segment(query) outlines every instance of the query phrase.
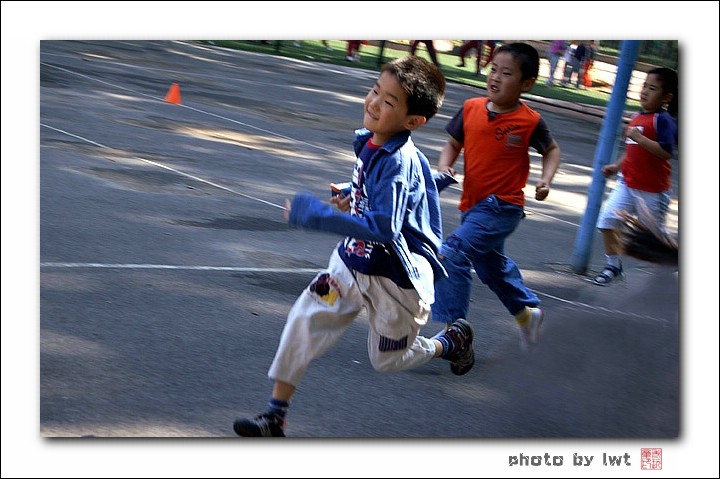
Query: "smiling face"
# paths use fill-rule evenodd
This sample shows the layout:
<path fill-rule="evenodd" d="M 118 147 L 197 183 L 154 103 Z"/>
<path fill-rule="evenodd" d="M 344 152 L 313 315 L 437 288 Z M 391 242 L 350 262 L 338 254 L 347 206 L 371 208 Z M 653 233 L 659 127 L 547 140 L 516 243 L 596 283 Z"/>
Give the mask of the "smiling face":
<path fill-rule="evenodd" d="M 519 60 L 515 60 L 510 52 L 502 52 L 495 55 L 487 80 L 487 86 L 488 96 L 492 104 L 493 111 L 500 112 L 510 111 L 516 108 L 521 94 L 530 90 L 535 82 L 535 78 L 523 80 L 521 68 Z"/>
<path fill-rule="evenodd" d="M 408 115 L 407 95 L 397 79 L 392 73 L 384 71 L 365 98 L 365 108 L 363 126 L 374 133 L 372 141 L 375 145 L 380 145 L 399 132 L 407 129 L 413 130 L 425 122 L 425 118 L 418 115 Z"/>
<path fill-rule="evenodd" d="M 644 111 L 649 112 L 654 112 L 660 110 L 664 105 L 669 103 L 672 98 L 672 94 L 663 94 L 663 83 L 659 76 L 655 74 L 649 74 L 646 79 L 641 90 L 640 103 Z"/>

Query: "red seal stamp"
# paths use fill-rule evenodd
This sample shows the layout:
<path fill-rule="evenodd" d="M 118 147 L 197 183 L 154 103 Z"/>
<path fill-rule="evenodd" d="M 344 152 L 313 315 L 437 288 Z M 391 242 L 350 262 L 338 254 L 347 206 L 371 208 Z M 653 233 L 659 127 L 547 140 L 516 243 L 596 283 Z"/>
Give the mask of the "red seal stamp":
<path fill-rule="evenodd" d="M 640 458 L 641 466 L 641 470 L 662 470 L 662 448 L 641 448 L 641 454 Z"/>

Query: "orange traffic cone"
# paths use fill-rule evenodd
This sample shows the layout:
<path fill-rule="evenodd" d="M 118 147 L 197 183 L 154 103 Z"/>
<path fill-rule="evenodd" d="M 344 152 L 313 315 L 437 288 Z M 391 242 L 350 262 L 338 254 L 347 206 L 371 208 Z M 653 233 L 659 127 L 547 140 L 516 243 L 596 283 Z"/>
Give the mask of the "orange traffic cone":
<path fill-rule="evenodd" d="M 165 100 L 167 102 L 175 104 L 181 104 L 181 98 L 180 91 L 178 83 L 172 83 L 171 87 L 166 95 Z"/>

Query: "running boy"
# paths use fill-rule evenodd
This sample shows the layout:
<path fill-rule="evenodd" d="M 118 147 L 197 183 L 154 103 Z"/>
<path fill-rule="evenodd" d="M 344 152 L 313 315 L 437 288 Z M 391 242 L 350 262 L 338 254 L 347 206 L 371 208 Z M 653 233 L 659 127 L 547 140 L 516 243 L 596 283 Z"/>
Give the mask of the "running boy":
<path fill-rule="evenodd" d="M 275 356 L 268 373 L 274 384 L 267 411 L 256 418 L 236 418 L 233 428 L 239 436 L 284 436 L 285 416 L 296 388 L 312 360 L 319 357 L 337 342 L 363 308 L 367 310 L 369 322 L 368 353 L 372 366 L 380 372 L 395 371 L 416 367 L 436 357 L 448 359 L 455 374 L 464 374 L 474 364 L 472 326 L 460 318 L 443 335 L 430 339 L 418 335 L 420 327 L 427 322 L 434 296 L 434 282 L 446 274 L 437 256 L 443 235 L 438 194 L 428 160 L 410 139 L 411 131 L 420 127 L 436 114 L 444 98 L 446 80 L 438 68 L 420 57 L 407 56 L 383 65 L 379 78 L 366 96 L 362 129 L 357 130 L 353 146 L 357 157 L 349 195 L 330 198 L 341 212 L 335 212 L 331 206 L 308 194 L 297 194 L 292 202 L 286 201 L 285 218 L 294 226 L 347 235 L 333 252 L 326 270 L 319 273 L 291 308 Z"/>
<path fill-rule="evenodd" d="M 504 254 L 505 240 L 516 228 L 524 215 L 524 192 L 530 169 L 529 147 L 534 148 L 543 157 L 541 179 L 536 183 L 535 198 L 540 202 L 548 196 L 550 184 L 560 164 L 560 148 L 551 136 L 541 115 L 520 101 L 521 93 L 530 91 L 536 80 L 539 68 L 539 55 L 532 46 L 522 43 L 503 44 L 495 53 L 487 82 L 488 97 L 468 99 L 445 128 L 450 136 L 440 156 L 438 171 L 455 174 L 453 166 L 462 150 L 464 157 L 464 182 L 459 208 L 461 212 L 461 225 L 444 241 L 439 256 L 449 276 L 436 284 L 436 300 L 432 307 L 432 319 L 449 325 L 459 318 L 467 318 L 472 282 L 471 269 L 495 293 L 520 327 L 521 348 L 537 343 L 543 316 L 538 297 L 526 287 L 516 263 Z"/>
<path fill-rule="evenodd" d="M 616 185 L 599 215 L 597 226 L 602 235 L 606 258 L 606 266 L 595 278 L 595 284 L 606 286 L 615 278 L 624 275 L 621 258 L 622 249 L 618 232 L 621 222 L 620 211 L 640 216 L 642 221 L 653 224 L 663 233 L 670 202 L 672 165 L 671 160 L 676 147 L 678 128 L 676 122 L 678 111 L 678 72 L 661 66 L 649 71 L 641 91 L 640 102 L 643 111 L 634 114 L 626 130 L 625 140 L 626 146 L 625 153 L 617 162 L 603 166 L 602 173 L 607 177 L 618 174 Z"/>

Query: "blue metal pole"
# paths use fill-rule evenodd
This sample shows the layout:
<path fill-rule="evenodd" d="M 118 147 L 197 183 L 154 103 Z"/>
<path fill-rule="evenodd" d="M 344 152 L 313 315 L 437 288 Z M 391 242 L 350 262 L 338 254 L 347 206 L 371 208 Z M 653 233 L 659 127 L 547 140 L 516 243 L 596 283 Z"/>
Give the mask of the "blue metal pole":
<path fill-rule="evenodd" d="M 615 143 L 626 101 L 628 87 L 639 49 L 639 40 L 626 40 L 622 41 L 616 79 L 601 130 L 594 157 L 592 183 L 588 191 L 588 201 L 576 240 L 571 265 L 575 272 L 582 274 L 587 270 L 597 220 L 603 197 L 606 181 L 601 171 L 602 167 L 612 158 Z"/>

